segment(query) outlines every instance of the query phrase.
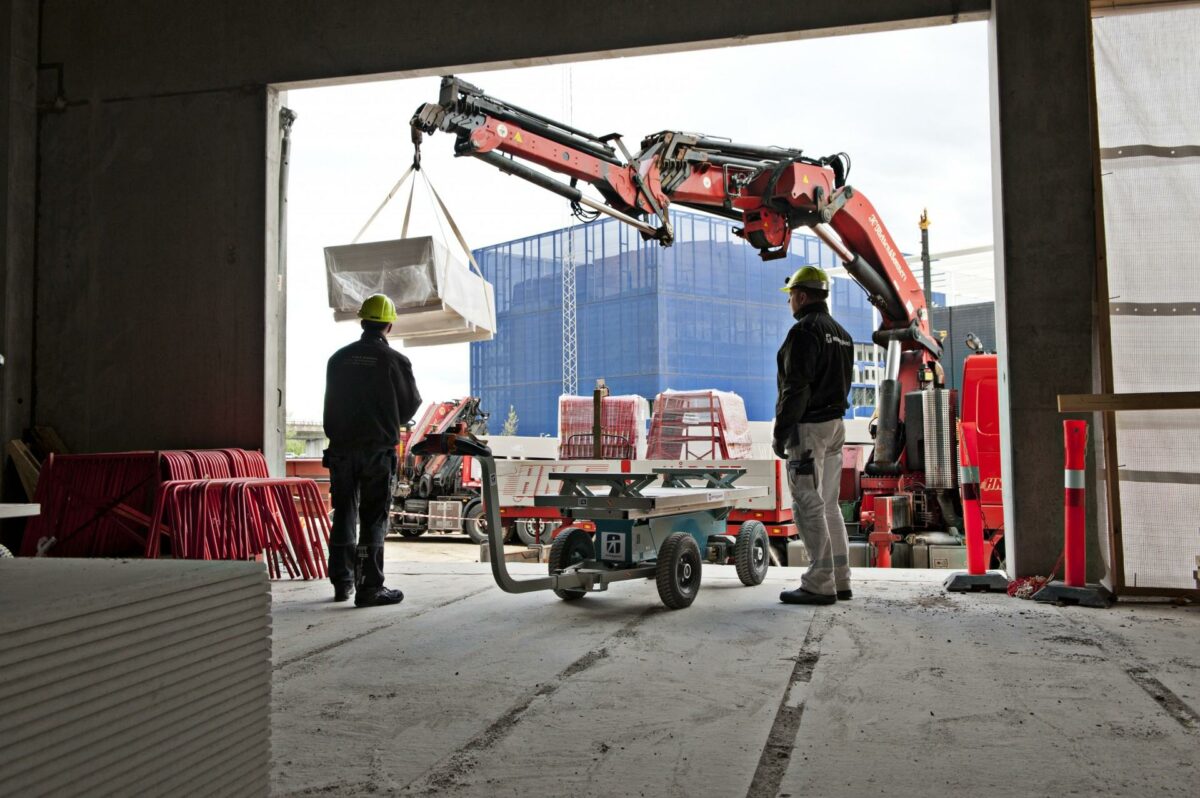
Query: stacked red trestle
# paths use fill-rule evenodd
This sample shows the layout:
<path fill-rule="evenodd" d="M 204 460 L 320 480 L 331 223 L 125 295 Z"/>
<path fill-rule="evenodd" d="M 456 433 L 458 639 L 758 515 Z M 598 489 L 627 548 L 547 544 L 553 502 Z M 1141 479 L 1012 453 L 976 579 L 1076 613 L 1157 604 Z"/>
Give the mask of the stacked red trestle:
<path fill-rule="evenodd" d="M 299 478 L 270 478 L 262 453 L 237 449 L 223 449 L 50 456 L 40 474 L 36 498 L 43 510 L 27 527 L 20 552 L 27 556 L 97 557 L 143 555 L 150 559 L 166 555 L 183 559 L 237 560 L 264 557 L 272 577 L 323 578 L 326 574 L 325 549 L 329 535 L 329 520 L 314 480 Z"/>

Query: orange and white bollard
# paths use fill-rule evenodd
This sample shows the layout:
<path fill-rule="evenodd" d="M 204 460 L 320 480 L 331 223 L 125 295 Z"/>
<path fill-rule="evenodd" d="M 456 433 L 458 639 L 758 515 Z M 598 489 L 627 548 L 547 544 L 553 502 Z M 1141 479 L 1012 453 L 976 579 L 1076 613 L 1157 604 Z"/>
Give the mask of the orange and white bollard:
<path fill-rule="evenodd" d="M 1089 587 L 1086 583 L 1086 480 L 1087 421 L 1065 420 L 1064 425 L 1065 470 L 1064 480 L 1064 580 L 1049 583 L 1033 596 L 1034 601 L 1062 604 L 1076 604 L 1084 606 L 1104 608 L 1111 604 L 1111 597 L 1103 588 Z"/>
<path fill-rule="evenodd" d="M 1064 490 L 1064 582 L 1071 587 L 1084 587 L 1086 578 L 1086 552 L 1085 457 L 1087 438 L 1087 421 L 1066 420 L 1064 425 L 1065 463 Z"/>
<path fill-rule="evenodd" d="M 1008 579 L 1003 573 L 987 571 L 987 550 L 983 536 L 983 515 L 980 499 L 979 454 L 976 422 L 961 422 L 959 426 L 959 471 L 968 571 L 954 573 L 944 581 L 945 589 L 952 592 L 983 591 L 1007 591 Z"/>
<path fill-rule="evenodd" d="M 967 553 L 967 573 L 974 576 L 981 575 L 986 571 L 982 508 L 980 502 L 977 432 L 975 422 L 963 422 L 960 426 L 960 492 L 962 501 Z"/>

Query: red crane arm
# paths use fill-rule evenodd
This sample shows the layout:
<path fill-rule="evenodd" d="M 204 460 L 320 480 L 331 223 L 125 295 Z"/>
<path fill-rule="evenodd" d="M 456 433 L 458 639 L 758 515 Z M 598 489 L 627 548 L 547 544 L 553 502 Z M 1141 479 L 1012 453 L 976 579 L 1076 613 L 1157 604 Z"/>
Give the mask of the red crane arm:
<path fill-rule="evenodd" d="M 489 96 L 462 80 L 444 77 L 439 102 L 423 104 L 412 117 L 414 142 L 419 146 L 422 134 L 441 130 L 457 134 L 456 155 L 470 155 L 568 198 L 581 218 L 588 213 L 583 207 L 617 217 L 666 246 L 674 241 L 668 207 L 673 204 L 701 210 L 743 223 L 733 231 L 759 250 L 763 260 L 785 257 L 795 228 L 807 225 L 833 250 L 880 311 L 884 322 L 875 337 L 878 344 L 899 341 L 904 349 L 922 349 L 921 363 L 940 359 L 941 345 L 931 336 L 924 292 L 868 198 L 844 183 L 849 162 L 844 154 L 814 160 L 796 149 L 743 144 L 690 133 L 666 131 L 646 137 L 637 155 L 630 155 L 617 134 L 599 137 Z M 594 186 L 604 199 L 603 205 L 585 196 L 574 185 L 580 180 Z M 527 165 L 534 164 L 570 178 L 569 185 Z M 654 226 L 648 219 L 655 216 L 661 224 Z"/>

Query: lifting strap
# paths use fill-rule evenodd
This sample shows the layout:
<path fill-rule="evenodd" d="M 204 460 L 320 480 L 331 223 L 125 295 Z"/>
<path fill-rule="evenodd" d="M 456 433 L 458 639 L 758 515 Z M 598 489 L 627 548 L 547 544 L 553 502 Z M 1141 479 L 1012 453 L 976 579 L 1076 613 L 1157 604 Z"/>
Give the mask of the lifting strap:
<path fill-rule="evenodd" d="M 402 186 L 412 175 L 416 169 L 415 165 L 409 167 L 403 174 L 352 240 L 351 244 L 357 244 L 359 240 L 366 231 Z M 408 213 L 406 210 L 405 221 L 405 233 L 407 229 Z M 411 206 L 412 193 L 410 189 L 409 211 Z"/>
<path fill-rule="evenodd" d="M 442 214 L 448 223 L 457 241 L 468 258 L 472 268 L 486 284 L 486 279 L 469 246 L 450 212 L 424 170 L 414 162 L 403 174 L 352 240 L 351 244 L 356 244 L 370 226 L 407 181 L 411 178 L 414 172 L 419 172 Z M 416 181 L 414 180 L 410 190 L 402 225 L 401 238 L 407 238 Z M 495 316 L 490 296 L 484 288 L 489 314 Z"/>

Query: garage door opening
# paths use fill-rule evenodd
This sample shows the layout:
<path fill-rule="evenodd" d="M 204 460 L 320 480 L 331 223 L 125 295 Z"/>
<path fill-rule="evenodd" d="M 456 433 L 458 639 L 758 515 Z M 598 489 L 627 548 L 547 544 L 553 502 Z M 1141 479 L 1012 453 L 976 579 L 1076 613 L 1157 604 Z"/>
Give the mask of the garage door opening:
<path fill-rule="evenodd" d="M 979 315 L 990 316 L 993 291 L 992 221 L 986 23 L 967 23 L 950 26 L 715 49 L 459 74 L 495 97 L 596 134 L 621 133 L 634 153 L 642 136 L 662 130 L 698 131 L 738 142 L 802 149 L 809 156 L 848 152 L 853 166 L 848 182 L 869 196 L 918 277 L 921 272 L 920 215 L 929 209 L 935 327 L 962 338 L 946 306 L 979 305 Z M 579 224 L 564 199 L 471 158 L 454 158 L 454 136 L 439 133 L 424 140 L 421 165 L 481 260 L 489 257 L 501 321 L 491 357 L 472 359 L 468 344 L 405 349 L 426 402 L 481 396 L 493 435 L 505 428 L 522 436 L 555 435 L 554 411 L 565 385 L 588 394 L 595 376 L 605 376 L 615 393 L 651 393 L 655 387 L 686 387 L 693 376 L 671 368 L 649 380 L 667 340 L 684 333 L 671 328 L 653 336 L 627 321 L 638 318 L 629 275 L 605 274 L 597 261 L 593 276 L 578 271 L 577 298 L 605 300 L 577 309 L 575 352 L 564 332 L 561 261 L 576 238 L 561 232 Z M 291 89 L 280 100 L 296 117 L 291 129 L 287 200 L 286 452 L 291 456 L 320 454 L 325 361 L 332 352 L 359 335 L 354 323 L 335 323 L 328 302 L 323 247 L 349 243 L 413 159 L 408 121 L 419 104 L 438 100 L 438 75 L 399 80 Z M 408 235 L 430 235 L 454 251 L 458 244 L 425 188 L 418 183 L 411 205 Z M 409 200 L 407 186 L 380 213 L 361 241 L 399 238 Z M 883 359 L 867 340 L 861 355 L 863 388 L 880 375 L 868 366 Z M 754 74 L 823 74 L 822 80 L 759 81 Z M 718 387 L 735 387 L 736 378 L 695 368 Z M 783 283 L 782 266 L 763 262 L 770 284 Z M 637 236 L 624 233 L 610 247 L 641 247 Z M 972 328 L 994 350 L 994 331 Z M 601 256 L 582 243 L 575 260 Z M 698 331 L 700 337 L 727 338 L 709 326 Z M 761 353 L 765 365 L 773 359 L 775 341 Z M 714 323 L 735 324 L 736 313 L 727 313 Z M 723 300 L 714 292 L 711 305 L 718 316 Z M 706 229 L 687 245 L 714 238 Z M 783 325 L 790 323 L 785 306 L 777 304 Z M 813 69 L 813 64 L 837 64 L 837 69 Z"/>

